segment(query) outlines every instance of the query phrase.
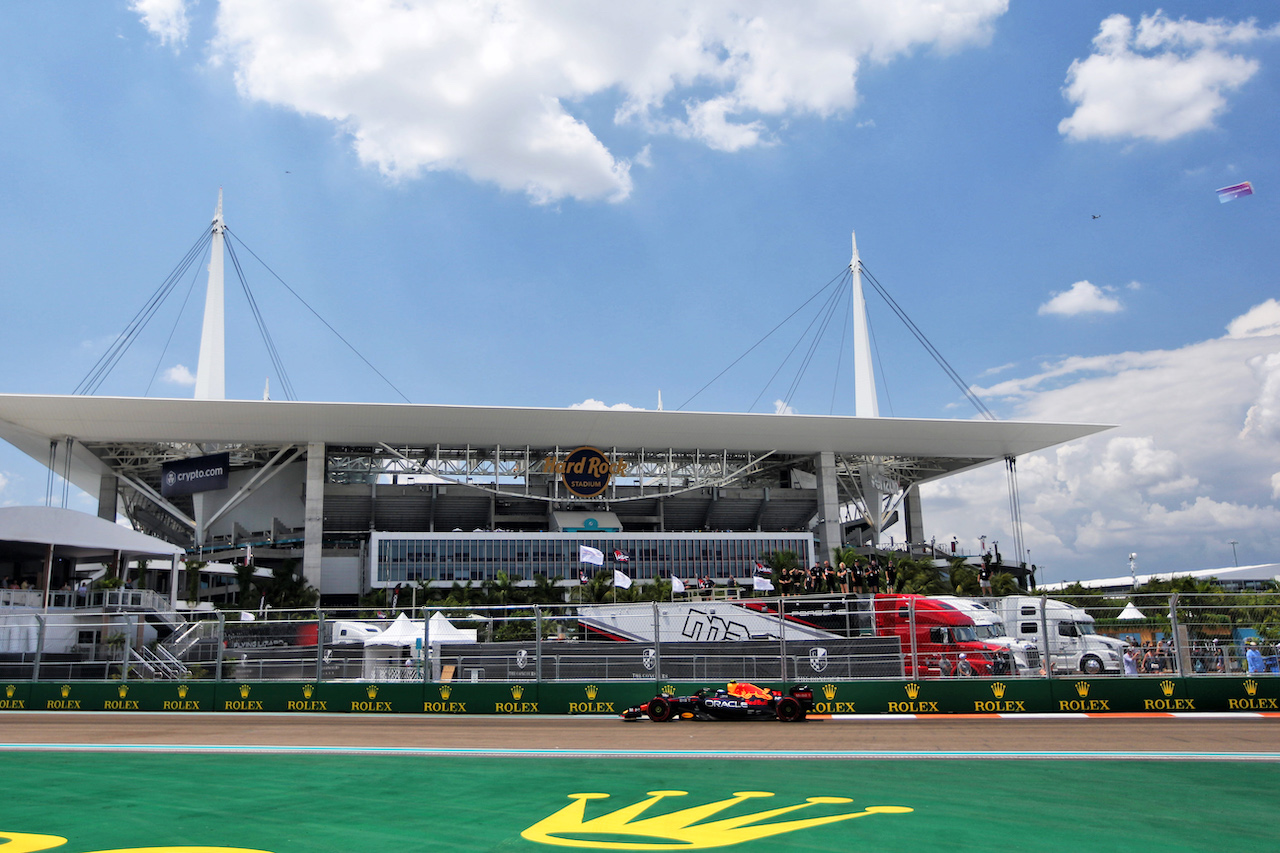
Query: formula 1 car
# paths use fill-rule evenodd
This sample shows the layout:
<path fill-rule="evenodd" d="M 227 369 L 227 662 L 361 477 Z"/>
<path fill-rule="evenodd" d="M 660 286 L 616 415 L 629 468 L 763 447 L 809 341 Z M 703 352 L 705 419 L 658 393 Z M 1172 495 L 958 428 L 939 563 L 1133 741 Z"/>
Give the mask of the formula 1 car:
<path fill-rule="evenodd" d="M 633 721 L 645 716 L 655 722 L 664 722 L 675 719 L 711 720 L 733 720 L 766 719 L 788 722 L 802 721 L 814 707 L 812 690 L 807 686 L 794 686 L 787 694 L 768 688 L 762 688 L 747 682 L 728 682 L 726 688 L 703 688 L 688 696 L 658 695 L 646 703 L 629 708 L 621 714 L 622 720 Z"/>

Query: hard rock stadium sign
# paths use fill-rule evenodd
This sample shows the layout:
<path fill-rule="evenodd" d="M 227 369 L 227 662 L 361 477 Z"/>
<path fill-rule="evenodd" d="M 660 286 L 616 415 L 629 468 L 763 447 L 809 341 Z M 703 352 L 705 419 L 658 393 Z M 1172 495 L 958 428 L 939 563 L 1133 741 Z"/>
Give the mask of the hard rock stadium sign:
<path fill-rule="evenodd" d="M 561 460 L 554 454 L 545 457 L 539 469 L 539 473 L 559 475 L 566 489 L 575 496 L 585 498 L 596 497 L 605 491 L 612 477 L 625 475 L 629 466 L 627 461 L 611 461 L 600 449 L 584 446 L 571 451 Z"/>

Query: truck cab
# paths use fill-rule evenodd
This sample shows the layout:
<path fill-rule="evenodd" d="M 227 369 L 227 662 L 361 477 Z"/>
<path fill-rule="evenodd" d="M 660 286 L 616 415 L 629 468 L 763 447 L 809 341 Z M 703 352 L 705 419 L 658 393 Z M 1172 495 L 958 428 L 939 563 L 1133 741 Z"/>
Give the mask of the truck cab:
<path fill-rule="evenodd" d="M 966 614 L 973 620 L 978 641 L 1003 647 L 1007 650 L 1012 658 L 1014 673 L 1038 673 L 1041 666 L 1041 659 L 1038 646 L 1033 642 L 1011 637 L 1003 620 L 994 610 L 972 599 L 956 596 L 934 596 L 935 600 L 944 602 Z"/>
<path fill-rule="evenodd" d="M 1055 670 L 1088 674 L 1119 673 L 1123 671 L 1122 654 L 1127 645 L 1123 640 L 1097 635 L 1093 617 L 1081 609 L 1060 601 L 1029 596 L 1009 596 L 1004 598 L 987 599 L 983 602 L 1002 616 L 1014 638 L 1036 643 Z"/>
<path fill-rule="evenodd" d="M 933 598 L 911 594 L 877 594 L 873 600 L 876 631 L 877 636 L 896 636 L 900 639 L 906 675 L 910 677 L 931 675 L 946 676 L 958 674 L 963 670 L 962 660 L 971 667 L 974 675 L 998 675 L 1010 672 L 1013 667 L 1008 649 L 979 639 L 973 619 L 955 607 Z"/>

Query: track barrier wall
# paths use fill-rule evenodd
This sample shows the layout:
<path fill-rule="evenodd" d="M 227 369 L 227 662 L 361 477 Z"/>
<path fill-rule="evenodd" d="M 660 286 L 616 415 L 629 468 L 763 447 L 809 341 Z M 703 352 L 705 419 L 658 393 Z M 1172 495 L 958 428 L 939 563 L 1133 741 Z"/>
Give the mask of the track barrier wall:
<path fill-rule="evenodd" d="M 505 683 L 436 683 L 388 684 L 316 682 L 123 683 L 67 681 L 0 684 L 0 711 L 115 711 L 120 712 L 321 713 L 491 715 L 616 715 L 661 693 L 684 695 L 711 685 L 700 682 Z M 1240 677 L 1082 677 L 1071 679 L 940 679 L 809 682 L 815 694 L 814 715 L 1093 713 L 1244 712 L 1280 712 L 1280 678 L 1265 675 Z M 784 689 L 793 685 L 775 682 L 760 685 Z"/>
<path fill-rule="evenodd" d="M 1227 712 L 1280 712 L 1280 673 L 1274 640 L 1280 619 L 1280 596 L 1264 593 L 1130 596 L 1120 599 L 1074 597 L 1083 633 L 1108 634 L 1143 651 L 1142 675 L 1121 675 L 1119 661 L 1110 660 L 1104 675 L 1086 675 L 1079 651 L 1073 660 L 1051 652 L 1045 604 L 1029 617 L 1021 613 L 1008 626 L 1026 649 L 1017 666 L 956 678 L 959 646 L 928 648 L 932 629 L 919 628 L 912 605 L 902 611 L 913 632 L 886 632 L 870 596 L 765 597 L 749 599 L 417 608 L 393 621 L 394 611 L 323 611 L 167 613 L 140 599 L 103 602 L 96 608 L 17 609 L 0 614 L 0 711 L 438 714 L 617 714 L 660 693 L 684 695 L 736 679 L 779 688 L 805 683 L 814 690 L 816 715 Z M 1126 604 L 1137 604 L 1140 620 L 1124 616 Z"/>

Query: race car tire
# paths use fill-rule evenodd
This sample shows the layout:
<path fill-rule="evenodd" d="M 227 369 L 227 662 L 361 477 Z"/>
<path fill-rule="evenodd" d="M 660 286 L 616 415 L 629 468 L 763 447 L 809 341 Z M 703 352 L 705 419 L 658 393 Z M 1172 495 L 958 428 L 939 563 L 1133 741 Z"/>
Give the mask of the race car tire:
<path fill-rule="evenodd" d="M 672 704 L 668 699 L 662 696 L 658 696 L 648 702 L 647 709 L 647 716 L 654 722 L 664 722 L 669 721 L 672 717 Z"/>
<path fill-rule="evenodd" d="M 777 719 L 782 722 L 793 722 L 798 721 L 804 718 L 804 710 L 798 701 L 792 697 L 787 696 L 778 700 L 775 711 Z"/>

